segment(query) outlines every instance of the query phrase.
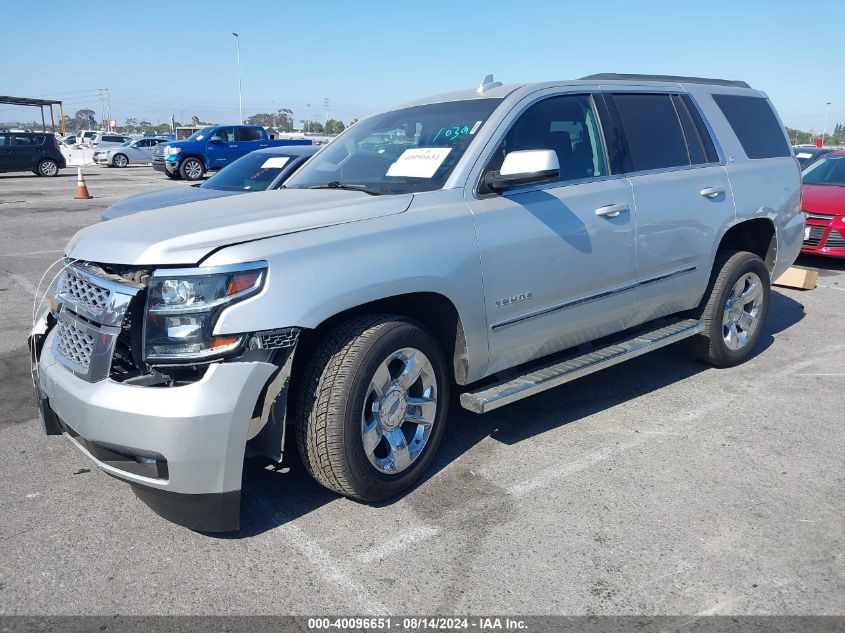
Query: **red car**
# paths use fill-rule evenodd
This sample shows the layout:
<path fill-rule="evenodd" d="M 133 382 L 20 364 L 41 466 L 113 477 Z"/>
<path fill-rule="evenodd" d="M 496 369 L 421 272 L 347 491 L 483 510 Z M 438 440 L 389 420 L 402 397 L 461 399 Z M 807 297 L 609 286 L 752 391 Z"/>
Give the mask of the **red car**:
<path fill-rule="evenodd" d="M 801 252 L 836 257 L 845 257 L 845 149 L 830 153 L 809 165 L 802 173 L 802 209 L 806 215 L 806 228 Z"/>

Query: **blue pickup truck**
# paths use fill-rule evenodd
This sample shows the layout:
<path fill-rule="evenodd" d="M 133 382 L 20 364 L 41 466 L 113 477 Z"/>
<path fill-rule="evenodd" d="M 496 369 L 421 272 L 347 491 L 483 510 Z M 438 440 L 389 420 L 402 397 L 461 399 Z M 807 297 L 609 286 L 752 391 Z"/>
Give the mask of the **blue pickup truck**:
<path fill-rule="evenodd" d="M 184 140 L 157 146 L 154 151 L 153 168 L 172 178 L 192 181 L 201 179 L 206 171 L 219 169 L 239 158 L 253 151 L 269 147 L 289 145 L 311 145 L 311 140 L 298 139 L 270 140 L 264 128 L 259 126 L 237 125 L 222 125 L 203 128 Z"/>

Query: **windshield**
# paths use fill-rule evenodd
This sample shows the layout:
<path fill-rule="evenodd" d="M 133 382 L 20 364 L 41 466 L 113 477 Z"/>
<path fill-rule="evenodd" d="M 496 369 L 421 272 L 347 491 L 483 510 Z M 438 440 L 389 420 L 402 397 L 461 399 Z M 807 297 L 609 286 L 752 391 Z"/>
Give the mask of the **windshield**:
<path fill-rule="evenodd" d="M 501 102 L 497 99 L 475 99 L 411 107 L 376 115 L 354 125 L 324 149 L 288 181 L 285 188 L 353 188 L 376 194 L 423 192 L 441 188 L 457 163 L 490 114 Z"/>
<path fill-rule="evenodd" d="M 804 184 L 835 186 L 845 186 L 845 156 L 826 156 L 817 160 L 807 167 L 802 173 L 802 180 Z"/>
<path fill-rule="evenodd" d="M 224 168 L 203 183 L 200 188 L 228 191 L 262 191 L 267 189 L 274 180 L 294 157 L 279 155 L 272 156 L 265 154 L 252 153 L 242 157 Z"/>
<path fill-rule="evenodd" d="M 128 140 L 126 141 L 125 141 L 120 145 L 125 147 L 130 145 L 134 146 L 137 141 Z"/>
<path fill-rule="evenodd" d="M 200 141 L 210 134 L 214 127 L 206 127 L 194 133 L 187 138 L 186 141 Z"/>

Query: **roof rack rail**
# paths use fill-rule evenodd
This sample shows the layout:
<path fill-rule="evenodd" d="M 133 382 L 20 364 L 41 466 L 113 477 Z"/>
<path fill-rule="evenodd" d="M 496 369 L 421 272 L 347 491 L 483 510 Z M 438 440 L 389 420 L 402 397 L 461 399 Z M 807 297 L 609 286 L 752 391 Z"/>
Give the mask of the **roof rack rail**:
<path fill-rule="evenodd" d="M 746 81 L 715 79 L 708 78 L 665 75 L 629 74 L 607 73 L 600 73 L 579 78 L 582 80 L 635 80 L 658 81 L 682 83 L 708 84 L 713 85 L 747 88 L 752 88 Z"/>

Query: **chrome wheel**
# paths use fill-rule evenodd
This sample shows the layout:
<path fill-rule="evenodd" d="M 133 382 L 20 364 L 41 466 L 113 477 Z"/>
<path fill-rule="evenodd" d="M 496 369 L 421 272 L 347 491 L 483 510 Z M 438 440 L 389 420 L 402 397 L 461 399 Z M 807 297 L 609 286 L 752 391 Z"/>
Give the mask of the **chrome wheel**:
<path fill-rule="evenodd" d="M 422 351 L 412 348 L 403 348 L 391 354 L 378 367 L 371 379 L 363 408 L 361 430 L 364 450 L 371 465 L 381 472 L 388 474 L 398 474 L 409 468 L 423 451 L 430 437 L 437 410 L 437 379 L 431 363 Z"/>
<path fill-rule="evenodd" d="M 733 287 L 726 302 L 723 315 L 723 335 L 726 346 L 731 350 L 739 350 L 744 348 L 760 326 L 761 321 L 760 316 L 764 299 L 764 289 L 762 280 L 755 272 L 743 274 Z"/>
<path fill-rule="evenodd" d="M 51 160 L 46 160 L 41 163 L 40 168 L 40 173 L 44 176 L 55 176 L 58 171 L 58 164 Z"/>
<path fill-rule="evenodd" d="M 115 167 L 124 168 L 128 163 L 128 159 L 125 155 L 121 154 L 116 154 L 113 159 L 113 164 Z"/>
<path fill-rule="evenodd" d="M 190 160 L 185 163 L 184 167 L 185 173 L 190 180 L 195 180 L 199 179 L 202 175 L 202 167 L 199 161 L 194 160 Z"/>

